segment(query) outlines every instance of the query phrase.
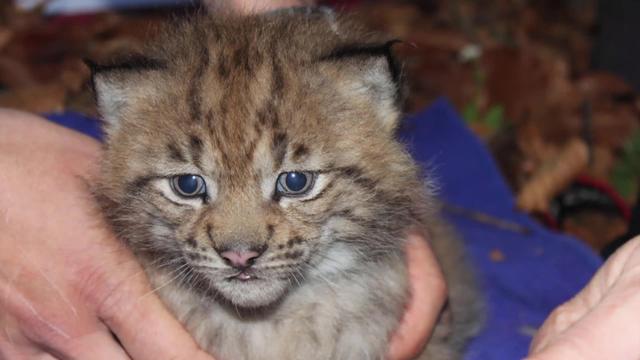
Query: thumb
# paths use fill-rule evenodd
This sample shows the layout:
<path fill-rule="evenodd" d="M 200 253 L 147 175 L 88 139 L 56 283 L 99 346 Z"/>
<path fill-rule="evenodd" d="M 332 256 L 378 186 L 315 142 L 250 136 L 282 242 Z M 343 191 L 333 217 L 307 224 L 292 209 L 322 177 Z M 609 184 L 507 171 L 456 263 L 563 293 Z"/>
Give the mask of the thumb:
<path fill-rule="evenodd" d="M 92 279 L 93 283 L 100 287 L 94 296 L 94 302 L 98 316 L 117 337 L 132 359 L 141 360 L 173 359 L 178 360 L 215 360 L 201 350 L 190 335 L 184 328 L 172 315 L 152 290 L 142 268 L 128 251 L 122 249 L 116 253 L 124 253 L 125 262 L 121 257 L 115 266 L 107 267 L 112 270 L 107 274 L 103 273 Z"/>

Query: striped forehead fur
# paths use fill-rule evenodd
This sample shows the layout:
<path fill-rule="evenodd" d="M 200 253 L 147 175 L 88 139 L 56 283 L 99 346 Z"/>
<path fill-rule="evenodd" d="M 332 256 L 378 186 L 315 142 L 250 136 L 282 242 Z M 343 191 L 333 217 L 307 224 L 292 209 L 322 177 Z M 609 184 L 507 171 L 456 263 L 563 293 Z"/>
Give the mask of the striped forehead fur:
<path fill-rule="evenodd" d="M 217 18 L 201 15 L 169 27 L 141 53 L 91 67 L 101 114 L 109 124 L 101 180 L 95 191 L 109 224 L 140 258 L 154 285 L 162 285 L 160 295 L 205 350 L 225 359 L 296 359 L 302 353 L 310 359 L 363 359 L 361 351 L 382 359 L 389 334 L 397 323 L 407 297 L 407 276 L 403 261 L 404 233 L 412 227 L 431 235 L 449 281 L 466 282 L 457 241 L 433 224 L 440 224 L 436 205 L 415 163 L 395 137 L 401 76 L 391 52 L 394 40 L 367 31 L 348 18 L 320 11 L 301 14 L 276 13 L 268 15 Z M 230 270 L 220 255 L 221 250 L 240 243 L 264 251 L 254 267 L 270 280 L 255 288 L 229 285 Z M 457 329 L 473 316 L 463 311 L 472 296 L 454 296 L 450 302 L 457 312 L 455 323 L 438 325 L 459 334 L 451 337 L 448 330 L 438 330 L 426 352 L 430 359 L 453 359 L 468 333 Z M 294 170 L 315 173 L 313 191 L 304 197 L 284 197 L 276 191 L 281 174 Z M 173 179 L 182 174 L 200 174 L 208 189 L 201 197 L 185 199 L 176 194 Z"/>

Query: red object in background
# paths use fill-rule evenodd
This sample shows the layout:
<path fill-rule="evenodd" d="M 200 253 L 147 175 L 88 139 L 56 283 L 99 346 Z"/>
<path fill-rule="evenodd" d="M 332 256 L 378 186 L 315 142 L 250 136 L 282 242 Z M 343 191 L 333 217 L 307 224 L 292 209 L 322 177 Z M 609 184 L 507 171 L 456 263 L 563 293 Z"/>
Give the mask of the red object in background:
<path fill-rule="evenodd" d="M 568 192 L 575 191 L 575 187 L 584 187 L 598 192 L 603 195 L 608 203 L 615 209 L 614 212 L 628 223 L 632 221 L 632 216 L 630 207 L 624 200 L 615 190 L 612 186 L 605 182 L 583 175 L 581 175 L 574 181 L 572 185 L 554 199 L 551 208 L 556 209 L 545 213 L 536 213 L 532 215 L 548 227 L 557 230 L 561 230 L 564 219 L 562 214 L 564 211 L 562 201 L 558 201 Z M 589 203 L 589 199 L 582 199 L 583 206 L 594 205 Z M 578 201 L 578 206 L 581 201 Z"/>
<path fill-rule="evenodd" d="M 552 202 L 551 209 L 548 213 L 541 214 L 537 214 L 539 219 L 548 226 L 555 229 L 562 228 L 562 224 L 566 216 L 574 211 L 584 208 L 597 208 L 601 211 L 615 214 L 620 217 L 628 224 L 631 220 L 631 210 L 629 206 L 613 187 L 606 182 L 583 175 L 581 175 L 566 189 L 555 197 Z"/>
<path fill-rule="evenodd" d="M 630 222 L 631 220 L 631 210 L 629 206 L 621 196 L 617 192 L 611 185 L 602 181 L 583 175 L 579 177 L 576 181 L 578 184 L 591 187 L 596 189 L 608 196 L 615 205 L 619 212 L 625 220 L 625 221 Z"/>

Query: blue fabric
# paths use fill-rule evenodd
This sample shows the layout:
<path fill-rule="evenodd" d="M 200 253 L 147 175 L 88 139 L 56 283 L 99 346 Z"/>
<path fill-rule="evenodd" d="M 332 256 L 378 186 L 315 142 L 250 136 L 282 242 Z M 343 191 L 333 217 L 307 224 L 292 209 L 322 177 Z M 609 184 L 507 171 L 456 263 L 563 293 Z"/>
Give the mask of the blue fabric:
<path fill-rule="evenodd" d="M 427 174 L 439 182 L 441 198 L 447 203 L 484 213 L 528 227 L 532 231 L 527 235 L 482 224 L 461 215 L 450 215 L 451 219 L 463 237 L 472 262 L 478 273 L 488 311 L 485 327 L 478 337 L 473 340 L 466 356 L 466 360 L 505 360 L 520 359 L 525 356 L 533 333 L 553 308 L 565 301 L 583 287 L 601 263 L 597 256 L 577 240 L 547 231 L 527 216 L 515 210 L 513 197 L 486 148 L 464 125 L 451 105 L 445 100 L 439 100 L 423 112 L 406 119 L 401 136 L 415 157 L 423 166 Z M 61 114 L 48 116 L 54 121 L 100 139 L 96 121 L 78 114 Z M 490 255 L 495 249 L 505 255 L 502 261 L 491 260 Z"/>
<path fill-rule="evenodd" d="M 79 131 L 98 140 L 102 140 L 102 133 L 99 122 L 94 118 L 75 112 L 65 112 L 61 113 L 55 113 L 45 114 L 46 118 L 63 126 Z"/>
<path fill-rule="evenodd" d="M 427 174 L 439 182 L 441 198 L 450 204 L 481 212 L 528 227 L 532 231 L 528 235 L 500 229 L 473 221 L 464 216 L 450 215 L 451 219 L 463 237 L 472 262 L 479 273 L 488 312 L 485 328 L 471 344 L 466 359 L 489 360 L 504 360 L 521 359 L 526 355 L 533 331 L 539 327 L 551 310 L 571 297 L 584 286 L 601 263 L 599 257 L 578 240 L 547 231 L 526 215 L 515 210 L 514 199 L 490 154 L 484 146 L 465 126 L 451 105 L 445 100 L 439 100 L 426 110 L 408 119 L 402 136 L 414 156 L 423 166 Z M 498 250 L 505 256 L 503 261 L 491 261 L 490 252 Z"/>

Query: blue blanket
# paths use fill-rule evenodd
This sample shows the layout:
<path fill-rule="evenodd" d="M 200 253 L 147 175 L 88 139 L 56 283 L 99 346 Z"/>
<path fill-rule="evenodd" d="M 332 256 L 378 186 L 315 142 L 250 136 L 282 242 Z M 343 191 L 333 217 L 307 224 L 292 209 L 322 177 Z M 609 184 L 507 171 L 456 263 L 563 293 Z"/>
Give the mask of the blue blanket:
<path fill-rule="evenodd" d="M 524 214 L 515 210 L 514 199 L 486 148 L 466 127 L 447 100 L 439 100 L 426 110 L 407 119 L 401 135 L 417 161 L 423 165 L 426 174 L 439 182 L 441 199 L 452 209 L 449 216 L 463 237 L 482 287 L 488 313 L 484 329 L 472 342 L 466 356 L 466 360 L 503 360 L 522 359 L 526 354 L 532 335 L 553 308 L 565 301 L 583 287 L 601 263 L 597 256 L 577 240 L 548 231 Z M 96 120 L 77 114 L 66 113 L 47 116 L 52 120 L 99 139 L 100 133 Z M 470 216 L 471 212 L 484 214 L 509 222 L 511 226 L 497 226 Z"/>

